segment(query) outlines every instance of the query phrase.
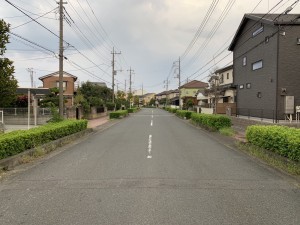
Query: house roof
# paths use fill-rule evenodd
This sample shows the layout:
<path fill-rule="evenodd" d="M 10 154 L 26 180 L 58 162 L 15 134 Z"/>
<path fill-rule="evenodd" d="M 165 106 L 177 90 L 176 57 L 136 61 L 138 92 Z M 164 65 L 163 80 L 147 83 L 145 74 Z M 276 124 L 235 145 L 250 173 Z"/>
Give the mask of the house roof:
<path fill-rule="evenodd" d="M 203 82 L 195 80 L 191 81 L 179 87 L 179 89 L 184 88 L 204 88 L 209 86 L 208 83 Z"/>
<path fill-rule="evenodd" d="M 42 80 L 46 78 L 54 76 L 59 75 L 59 71 L 53 73 L 40 77 L 39 76 L 39 80 Z M 78 80 L 77 79 L 77 77 L 67 72 L 63 71 L 63 76 L 66 77 L 70 77 L 74 78 L 74 81 Z"/>
<path fill-rule="evenodd" d="M 26 94 L 28 93 L 28 89 L 29 90 L 31 94 L 40 95 L 47 95 L 51 93 L 49 89 L 50 88 L 30 88 L 22 87 L 18 87 L 16 91 L 17 94 Z"/>
<path fill-rule="evenodd" d="M 219 69 L 214 72 L 217 74 L 222 73 L 229 70 L 233 69 L 233 65 L 229 65 L 229 66 Z"/>
<path fill-rule="evenodd" d="M 245 14 L 241 22 L 233 39 L 230 45 L 229 46 L 229 51 L 233 51 L 234 48 L 238 38 L 242 32 L 246 24 L 249 20 L 253 20 L 258 22 L 256 23 L 261 23 L 270 25 L 274 26 L 295 25 L 300 25 L 300 14 L 266 14 Z"/>
<path fill-rule="evenodd" d="M 160 96 L 168 94 L 167 93 L 167 91 L 163 91 L 163 92 L 157 94 L 154 96 Z"/>

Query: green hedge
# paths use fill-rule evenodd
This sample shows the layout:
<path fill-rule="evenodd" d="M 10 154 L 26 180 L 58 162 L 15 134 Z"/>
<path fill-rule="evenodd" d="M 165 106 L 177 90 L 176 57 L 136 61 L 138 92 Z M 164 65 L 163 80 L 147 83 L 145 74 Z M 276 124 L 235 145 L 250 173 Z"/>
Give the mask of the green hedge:
<path fill-rule="evenodd" d="M 0 159 L 2 159 L 10 156 L 15 155 L 24 151 L 41 145 L 60 138 L 73 134 L 86 129 L 87 127 L 87 120 L 65 120 L 58 123 L 49 123 L 45 125 L 27 130 L 14 131 L 9 133 L 4 134 L 0 136 Z"/>
<path fill-rule="evenodd" d="M 204 127 L 208 129 L 215 130 L 220 130 L 221 128 L 230 127 L 231 127 L 231 120 L 229 117 L 221 115 L 203 114 L 192 113 L 191 120 L 195 122 L 196 124 Z"/>
<path fill-rule="evenodd" d="M 140 109 L 136 108 L 130 108 L 126 110 L 129 112 L 127 113 L 134 113 L 138 111 Z"/>
<path fill-rule="evenodd" d="M 120 118 L 125 117 L 128 115 L 128 111 L 126 110 L 117 110 L 119 111 L 112 112 L 109 114 L 109 118 L 112 119 L 116 119 Z"/>
<path fill-rule="evenodd" d="M 166 107 L 165 110 L 171 113 L 176 113 L 177 109 L 176 108 Z"/>
<path fill-rule="evenodd" d="M 193 112 L 185 110 L 177 110 L 176 113 L 176 115 L 182 118 L 190 119 Z"/>
<path fill-rule="evenodd" d="M 300 129 L 285 127 L 287 126 L 272 126 L 255 125 L 251 126 L 248 126 L 246 132 L 246 137 L 248 141 L 252 144 L 265 149 L 270 150 L 280 155 L 288 158 L 295 161 L 300 161 Z"/>

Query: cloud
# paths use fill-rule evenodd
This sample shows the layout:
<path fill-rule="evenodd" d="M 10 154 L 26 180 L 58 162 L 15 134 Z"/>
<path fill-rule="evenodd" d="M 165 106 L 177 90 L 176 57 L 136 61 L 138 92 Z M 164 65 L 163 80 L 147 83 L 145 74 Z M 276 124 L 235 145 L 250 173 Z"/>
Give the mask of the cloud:
<path fill-rule="evenodd" d="M 147 92 L 163 91 L 163 82 L 169 74 L 172 64 L 182 55 L 193 38 L 198 28 L 202 22 L 211 4 L 211 1 L 195 0 L 96 0 L 81 1 L 68 0 L 68 4 L 64 5 L 70 17 L 71 27 L 65 21 L 64 26 L 65 40 L 73 46 L 65 45 L 66 49 L 65 53 L 70 61 L 74 62 L 104 80 L 110 85 L 111 79 L 111 53 L 113 47 L 122 52 L 122 56 L 116 56 L 116 69 L 124 69 L 116 77 L 122 87 L 125 79 L 129 79 L 127 70 L 131 66 L 135 71 L 134 88 L 141 88 L 142 82 Z M 212 63 L 191 77 L 198 70 L 215 57 L 220 47 L 224 48 L 226 43 L 235 32 L 244 14 L 252 11 L 256 5 L 260 2 L 254 13 L 265 13 L 279 1 L 274 0 L 266 1 L 255 0 L 251 1 L 236 1 L 220 27 L 207 45 L 205 49 L 200 50 L 204 45 L 213 27 L 229 0 L 220 0 L 215 10 L 209 19 L 205 28 L 190 52 L 182 61 L 182 80 L 186 80 L 187 77 L 201 79 L 208 74 L 207 69 L 215 64 Z M 48 73 L 58 70 L 58 61 L 56 57 L 50 58 L 48 54 L 36 51 L 12 38 L 7 54 L 15 63 L 17 77 L 21 86 L 29 86 L 27 68 L 33 68 L 37 73 L 35 79 Z M 31 22 L 13 31 L 45 47 L 58 53 L 58 38 L 34 22 Z M 45 1 L 22 0 L 14 2 L 29 14 L 36 18 L 31 12 L 41 15 L 57 7 L 56 1 Z M 3 3 L 0 13 L 14 27 L 30 20 L 7 3 Z M 54 11 L 46 17 L 37 20 L 58 35 L 58 14 Z M 65 61 L 65 70 L 70 71 L 82 81 L 89 80 L 96 80 L 96 77 L 84 71 L 75 70 L 79 68 Z M 178 84 L 172 72 L 169 77 L 171 81 L 170 88 L 175 88 Z M 222 67 L 233 60 L 230 56 L 216 66 Z M 292 1 L 281 5 L 277 8 L 277 13 L 283 11 Z M 299 14 L 299 5 L 291 12 Z M 196 58 L 192 57 L 198 52 L 202 53 Z M 72 46 L 80 51 L 79 54 Z"/>

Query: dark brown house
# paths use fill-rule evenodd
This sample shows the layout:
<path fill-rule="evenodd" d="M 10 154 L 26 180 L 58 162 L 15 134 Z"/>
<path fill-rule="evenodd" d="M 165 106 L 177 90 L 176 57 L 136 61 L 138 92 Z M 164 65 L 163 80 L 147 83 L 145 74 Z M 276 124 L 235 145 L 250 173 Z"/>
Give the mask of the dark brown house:
<path fill-rule="evenodd" d="M 77 79 L 77 77 L 69 73 L 65 72 L 63 72 L 63 94 L 67 101 L 65 104 L 65 106 L 73 106 L 75 89 L 75 82 Z M 39 78 L 43 83 L 43 88 L 50 88 L 59 87 L 59 72 L 55 72 L 41 77 Z"/>
<path fill-rule="evenodd" d="M 238 114 L 242 115 L 278 119 L 282 119 L 291 114 L 295 115 L 295 106 L 300 105 L 300 18 L 300 14 L 267 14 L 245 14 L 228 50 L 233 51 L 233 71 L 234 83 L 237 88 L 237 102 Z"/>

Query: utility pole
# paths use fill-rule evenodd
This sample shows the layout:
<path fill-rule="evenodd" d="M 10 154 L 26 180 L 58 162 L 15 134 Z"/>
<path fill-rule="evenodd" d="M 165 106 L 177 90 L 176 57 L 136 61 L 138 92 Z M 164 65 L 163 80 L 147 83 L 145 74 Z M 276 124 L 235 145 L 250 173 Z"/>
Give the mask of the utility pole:
<path fill-rule="evenodd" d="M 35 87 L 34 86 L 33 77 L 33 72 L 34 74 L 33 68 L 27 68 L 28 73 L 29 71 L 31 83 L 31 88 Z"/>
<path fill-rule="evenodd" d="M 114 104 L 115 97 L 114 89 L 115 83 L 114 85 L 115 78 L 114 78 L 117 72 L 116 70 L 115 72 L 115 55 L 117 54 L 121 54 L 121 52 L 117 53 L 117 51 L 116 53 L 113 46 L 113 50 L 111 54 L 112 54 L 112 93 L 113 91 L 112 95 L 113 93 L 112 97 L 112 101 Z"/>
<path fill-rule="evenodd" d="M 127 80 L 125 78 L 125 96 L 127 93 Z"/>
<path fill-rule="evenodd" d="M 135 71 L 131 69 L 131 66 L 129 70 L 128 70 L 130 73 L 129 88 L 129 94 L 130 100 L 129 98 L 130 104 L 130 109 L 131 107 L 132 90 L 132 72 Z"/>
<path fill-rule="evenodd" d="M 166 105 L 168 105 L 168 92 L 167 94 L 168 90 L 169 85 L 168 87 L 169 83 L 169 79 L 168 78 L 164 81 L 165 85 L 164 87 L 166 88 Z"/>
<path fill-rule="evenodd" d="M 178 85 L 179 97 L 179 108 L 181 109 L 182 108 L 181 105 L 181 95 L 180 91 L 181 81 L 181 60 L 179 56 L 179 60 L 178 63 L 179 61 L 178 70 L 179 70 L 178 73 L 179 87 Z"/>
<path fill-rule="evenodd" d="M 63 63 L 64 55 L 63 57 L 64 52 L 63 43 L 63 21 L 64 17 L 63 12 L 63 4 L 65 4 L 67 3 L 62 1 L 64 0 L 60 0 L 58 4 L 59 4 L 59 113 L 62 118 L 63 116 L 64 105 L 63 92 Z"/>

